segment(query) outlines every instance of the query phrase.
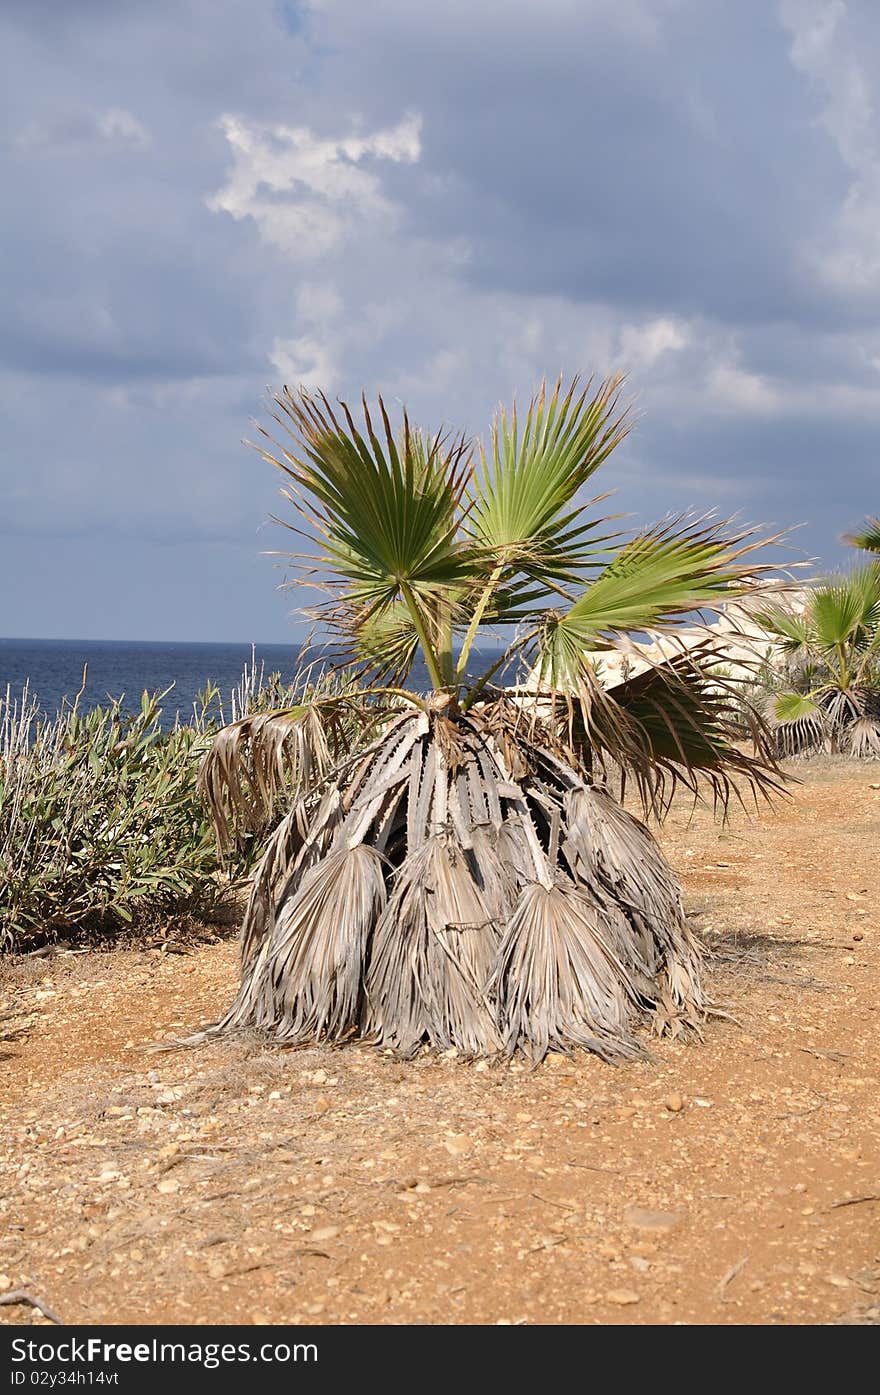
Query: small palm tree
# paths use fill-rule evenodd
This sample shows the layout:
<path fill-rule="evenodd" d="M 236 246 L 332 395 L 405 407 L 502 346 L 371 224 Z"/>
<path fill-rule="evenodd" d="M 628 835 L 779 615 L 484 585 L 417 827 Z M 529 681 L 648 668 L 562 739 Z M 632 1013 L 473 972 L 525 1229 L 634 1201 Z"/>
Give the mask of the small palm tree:
<path fill-rule="evenodd" d="M 778 788 L 767 752 L 748 757 L 729 739 L 738 706 L 727 684 L 706 676 L 715 657 L 710 641 L 606 690 L 598 681 L 596 660 L 603 651 L 632 648 L 631 633 L 672 627 L 681 616 L 730 598 L 746 587 L 757 539 L 704 519 L 671 521 L 624 540 L 579 496 L 631 426 L 614 381 L 583 385 L 538 392 L 524 415 L 500 412 L 486 448 L 415 431 L 405 415 L 397 433 L 381 400 L 358 421 L 347 405 L 286 388 L 272 399 L 275 437 L 265 428 L 262 455 L 283 472 L 295 529 L 308 540 L 297 571 L 325 597 L 310 613 L 334 634 L 346 675 L 332 694 L 236 724 L 220 735 L 202 770 L 202 783 L 224 837 L 237 816 L 258 821 L 286 781 L 293 801 L 271 838 L 255 879 L 243 926 L 241 991 L 215 1032 L 254 1028 L 283 1043 L 337 1042 L 357 1034 L 407 1055 L 426 1043 L 472 1055 L 584 1047 L 610 1059 L 638 1052 L 634 1026 L 648 1016 L 658 1031 L 698 1025 L 703 1005 L 699 952 L 683 916 L 678 885 L 646 827 L 614 801 L 601 779 L 609 762 L 633 776 L 646 807 L 661 808 L 680 780 L 696 791 L 702 776 L 725 802 L 738 775 L 766 794 Z M 534 691 L 500 686 L 516 662 L 542 680 Z M 499 656 L 478 663 L 480 635 L 506 633 Z M 428 671 L 430 692 L 413 691 L 413 669 L 420 657 Z"/>
<path fill-rule="evenodd" d="M 798 616 L 775 607 L 759 618 L 777 639 L 788 665 L 768 699 L 767 715 L 775 732 L 779 755 L 806 755 L 821 749 L 866 758 L 880 758 L 880 564 L 873 563 L 811 590 L 803 613 Z"/>

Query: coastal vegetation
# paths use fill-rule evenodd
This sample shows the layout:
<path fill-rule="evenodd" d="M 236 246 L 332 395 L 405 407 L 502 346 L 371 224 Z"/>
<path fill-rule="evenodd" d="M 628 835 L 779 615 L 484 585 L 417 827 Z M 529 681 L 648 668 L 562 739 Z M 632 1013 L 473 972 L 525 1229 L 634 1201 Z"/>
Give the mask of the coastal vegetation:
<path fill-rule="evenodd" d="M 228 911 L 259 850 L 265 826 L 251 825 L 219 852 L 198 784 L 199 761 L 222 724 L 223 707 L 217 687 L 208 683 L 187 722 L 163 723 L 163 705 L 171 693 L 143 694 L 139 711 L 127 713 L 120 698 L 84 711 L 79 697 L 56 714 L 46 715 L 27 689 L 18 697 L 0 695 L 0 950 L 29 951 L 53 942 L 99 943 L 126 931 L 155 934 L 165 924 L 181 917 L 210 922 Z M 309 691 L 305 677 L 291 685 L 249 667 L 231 698 L 232 711 L 259 720 L 259 713 Z"/>

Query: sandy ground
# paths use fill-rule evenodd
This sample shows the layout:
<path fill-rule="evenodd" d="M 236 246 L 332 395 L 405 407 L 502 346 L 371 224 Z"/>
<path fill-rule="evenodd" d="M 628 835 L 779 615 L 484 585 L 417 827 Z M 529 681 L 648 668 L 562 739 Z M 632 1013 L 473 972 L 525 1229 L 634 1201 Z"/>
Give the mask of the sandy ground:
<path fill-rule="evenodd" d="M 712 1019 L 701 1044 L 654 1044 L 650 1059 L 614 1069 L 591 1057 L 555 1058 L 538 1069 L 480 1066 L 425 1056 L 407 1065 L 363 1047 L 278 1053 L 245 1042 L 149 1056 L 143 1046 L 217 1015 L 233 994 L 236 946 L 227 941 L 176 954 L 150 950 L 65 955 L 6 964 L 0 992 L 0 1059 L 3 1071 L 0 1292 L 24 1287 L 71 1322 L 544 1323 L 877 1323 L 880 1319 L 880 1149 L 877 1028 L 880 979 L 880 770 L 815 765 L 785 808 L 721 826 L 705 811 L 677 808 L 661 835 L 713 957 L 712 993 L 733 1017 Z M 0 1323 L 44 1322 L 39 1312 L 0 1306 Z"/>

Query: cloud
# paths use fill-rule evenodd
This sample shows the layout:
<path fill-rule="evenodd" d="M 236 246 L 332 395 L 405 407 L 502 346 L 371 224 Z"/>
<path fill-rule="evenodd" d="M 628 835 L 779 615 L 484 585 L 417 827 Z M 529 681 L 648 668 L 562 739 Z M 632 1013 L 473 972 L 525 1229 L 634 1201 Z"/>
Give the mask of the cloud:
<path fill-rule="evenodd" d="M 309 389 L 332 392 L 337 385 L 338 369 L 327 344 L 308 336 L 302 336 L 294 339 L 275 339 L 270 352 L 271 362 L 280 381 L 293 387 L 303 386 Z"/>
<path fill-rule="evenodd" d="M 151 144 L 150 133 L 145 124 L 125 108 L 114 107 L 101 111 L 82 111 L 55 113 L 43 122 L 33 122 L 21 129 L 13 141 L 13 148 L 26 154 L 45 152 L 86 150 L 102 147 L 109 149 L 146 150 Z"/>
<path fill-rule="evenodd" d="M 650 320 L 641 326 L 624 324 L 619 333 L 619 355 L 625 364 L 643 369 L 651 368 L 664 355 L 681 351 L 690 343 L 691 333 L 687 325 L 671 317 L 658 317 Z"/>
<path fill-rule="evenodd" d="M 364 165 L 372 160 L 412 164 L 420 158 L 420 117 L 411 113 L 394 126 L 367 134 L 331 139 L 317 137 L 308 127 L 263 126 L 226 114 L 219 123 L 232 152 L 233 163 L 225 185 L 206 201 L 212 211 L 229 213 L 235 220 L 253 219 L 263 240 L 297 261 L 318 258 L 334 251 L 361 226 L 393 225 L 395 207 L 383 193 L 379 175 Z"/>
<path fill-rule="evenodd" d="M 817 276 L 834 291 L 864 297 L 866 293 L 875 307 L 880 295 L 880 153 L 873 78 L 877 56 L 876 44 L 864 51 L 845 0 L 782 0 L 780 11 L 782 20 L 791 37 L 790 55 L 793 66 L 807 78 L 822 100 L 819 123 L 829 136 L 851 176 L 844 197 L 829 224 L 807 247 L 807 263 Z"/>
<path fill-rule="evenodd" d="M 108 538 L 126 538 L 141 569 L 162 537 L 176 539 L 173 604 L 165 587 L 152 633 L 189 637 L 221 624 L 222 587 L 208 596 L 198 574 L 205 547 L 250 547 L 268 602 L 274 573 L 256 555 L 274 542 L 261 525 L 275 503 L 275 480 L 239 444 L 268 380 L 320 386 L 349 398 L 377 390 L 424 422 L 485 431 L 494 403 L 523 397 L 545 373 L 626 370 L 640 423 L 607 471 L 621 506 L 642 519 L 718 501 L 779 524 L 813 518 L 807 546 L 828 553 L 836 534 L 873 508 L 880 402 L 880 178 L 873 74 L 880 59 L 880 10 L 843 0 L 627 0 L 485 0 L 414 6 L 410 0 L 157 0 L 9 1 L 0 10 L 8 139 L 0 148 L 5 203 L 0 266 L 0 390 L 6 423 L 0 477 L 5 525 L 29 539 L 76 537 L 117 608 L 144 621 L 144 575 L 127 577 Z M 27 624 L 51 633 L 63 572 L 47 564 L 34 579 Z M 0 633 L 17 624 L 11 600 L 21 582 L 8 552 L 0 582 Z M 270 626 L 260 637 L 283 636 L 289 597 Z M 242 571 L 230 552 L 230 587 Z"/>

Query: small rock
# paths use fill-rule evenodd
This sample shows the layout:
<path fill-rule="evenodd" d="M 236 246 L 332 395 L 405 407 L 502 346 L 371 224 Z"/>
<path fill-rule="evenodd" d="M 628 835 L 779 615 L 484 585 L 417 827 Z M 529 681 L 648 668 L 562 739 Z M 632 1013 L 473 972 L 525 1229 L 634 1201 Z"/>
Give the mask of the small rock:
<path fill-rule="evenodd" d="M 6 1290 L 12 1287 L 12 1281 L 9 1275 L 0 1272 L 0 1290 Z"/>
<path fill-rule="evenodd" d="M 490 1065 L 488 1061 L 484 1060 L 479 1060 L 475 1066 L 475 1071 L 482 1073 L 488 1072 L 490 1069 Z M 499 1320 L 499 1322 L 503 1322 L 506 1320 Z"/>
<path fill-rule="evenodd" d="M 857 931 L 853 933 L 852 937 L 855 942 L 861 942 L 864 938 L 864 933 L 860 931 Z"/>
<path fill-rule="evenodd" d="M 647 1232 L 661 1232 L 673 1230 L 682 1220 L 681 1213 L 653 1210 L 633 1205 L 626 1208 L 624 1212 L 624 1219 L 626 1223 L 636 1229 Z"/>
<path fill-rule="evenodd" d="M 311 1238 L 316 1241 L 323 1241 L 335 1238 L 339 1233 L 339 1226 L 330 1225 L 318 1229 L 312 1232 Z"/>
<path fill-rule="evenodd" d="M 461 1134 L 448 1134 L 444 1141 L 444 1146 L 447 1152 L 453 1156 L 459 1156 L 469 1151 L 472 1147 L 472 1141 L 468 1136 Z"/>
<path fill-rule="evenodd" d="M 178 1180 L 172 1177 L 165 1177 L 157 1183 L 157 1191 L 163 1194 L 170 1194 L 179 1191 L 179 1184 Z"/>
<path fill-rule="evenodd" d="M 672 1113 L 677 1113 L 682 1111 L 684 1107 L 684 1101 L 682 1096 L 678 1093 L 674 1092 L 667 1096 L 664 1102 L 665 1108 Z"/>
<path fill-rule="evenodd" d="M 628 1306 L 636 1304 L 640 1301 L 640 1295 L 634 1291 L 629 1289 L 613 1289 L 605 1293 L 605 1301 L 617 1306 Z"/>

